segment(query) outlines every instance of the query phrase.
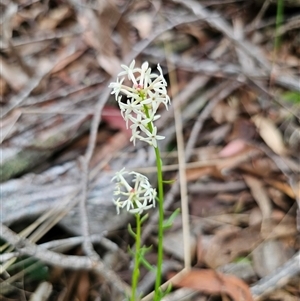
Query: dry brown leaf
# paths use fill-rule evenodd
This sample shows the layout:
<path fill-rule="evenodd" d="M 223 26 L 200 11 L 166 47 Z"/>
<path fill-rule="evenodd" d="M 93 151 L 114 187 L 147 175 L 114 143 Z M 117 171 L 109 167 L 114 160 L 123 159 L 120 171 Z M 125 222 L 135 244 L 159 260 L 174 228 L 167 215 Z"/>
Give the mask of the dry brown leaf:
<path fill-rule="evenodd" d="M 272 160 L 264 156 L 265 157 L 257 157 L 250 161 L 252 162 L 247 162 L 240 165 L 239 168 L 240 170 L 245 171 L 246 174 L 249 174 L 257 177 L 258 178 L 262 178 L 271 177 L 274 172 L 276 173 L 280 171 L 279 170 L 277 166 Z"/>
<path fill-rule="evenodd" d="M 255 125 L 250 120 L 245 118 L 241 117 L 237 118 L 233 124 L 232 130 L 228 138 L 228 140 L 233 141 L 239 139 L 246 142 L 247 141 L 253 141 L 257 135 L 257 131 Z"/>
<path fill-rule="evenodd" d="M 256 225 L 243 229 L 239 229 L 235 227 L 229 227 L 221 232 L 217 232 L 203 251 L 204 256 L 203 256 L 202 260 L 212 268 L 216 268 L 225 264 L 229 263 L 233 260 L 238 256 L 249 252 L 257 246 L 262 240 L 260 233 L 260 225 Z"/>
<path fill-rule="evenodd" d="M 236 120 L 238 113 L 237 108 L 234 106 L 230 106 L 228 103 L 220 102 L 215 107 L 212 112 L 212 116 L 216 122 L 220 124 L 226 122 L 232 123 L 233 122 Z"/>
<path fill-rule="evenodd" d="M 297 198 L 296 197 L 295 193 L 292 188 L 291 188 L 289 184 L 275 180 L 269 179 L 264 179 L 265 182 L 277 189 L 281 191 L 293 199 Z"/>
<path fill-rule="evenodd" d="M 85 52 L 86 48 L 82 49 L 81 49 L 73 53 L 68 56 L 64 57 L 61 61 L 58 62 L 52 70 L 51 73 L 54 73 L 59 71 L 63 69 L 68 65 L 74 61 L 78 58 Z"/>
<path fill-rule="evenodd" d="M 8 90 L 8 86 L 6 80 L 4 80 L 1 76 L 0 79 L 0 96 L 4 96 L 7 92 Z"/>
<path fill-rule="evenodd" d="M 1 77 L 3 77 L 11 88 L 16 91 L 20 90 L 27 84 L 30 79 L 29 77 L 23 70 L 20 66 L 19 66 L 8 64 L 1 56 L 0 60 L 0 64 L 1 68 L 0 69 L 0 73 Z"/>
<path fill-rule="evenodd" d="M 99 54 L 98 56 L 97 54 L 97 61 L 99 65 L 100 66 L 109 74 L 113 76 L 115 75 L 116 71 L 118 71 L 119 70 L 120 62 L 118 58 L 114 56 L 107 56 L 103 54 Z"/>
<path fill-rule="evenodd" d="M 286 237 L 290 237 L 294 239 L 295 239 L 298 232 L 297 233 L 297 228 L 294 216 L 286 215 L 280 220 L 276 220 L 276 215 L 280 215 L 278 214 L 273 214 L 274 216 L 270 222 L 270 226 L 271 230 L 269 233 L 265 233 L 267 238 L 270 239 L 276 239 Z"/>
<path fill-rule="evenodd" d="M 287 154 L 287 150 L 285 146 L 284 146 L 282 134 L 272 121 L 268 118 L 266 118 L 260 115 L 256 115 L 252 117 L 252 119 L 256 126 L 258 130 L 261 137 L 265 142 L 276 154 L 281 155 L 285 155 Z"/>
<path fill-rule="evenodd" d="M 207 166 L 205 167 L 191 168 L 186 170 L 186 175 L 187 181 L 199 180 L 201 177 L 206 176 L 214 176 L 214 177 L 223 179 L 222 175 L 220 173 L 217 169 L 216 166 Z"/>
<path fill-rule="evenodd" d="M 71 15 L 72 12 L 69 6 L 63 5 L 51 10 L 50 11 L 48 15 L 43 17 L 40 22 L 39 26 L 40 30 L 51 30 L 56 28 L 58 24 L 62 22 L 64 20 Z"/>
<path fill-rule="evenodd" d="M 268 194 L 272 200 L 272 201 L 277 207 L 282 209 L 284 212 L 288 212 L 291 206 L 289 201 L 287 201 L 287 198 L 285 194 L 281 191 L 271 186 L 267 188 Z"/>
<path fill-rule="evenodd" d="M 131 22 L 133 26 L 137 29 L 141 38 L 143 39 L 147 38 L 150 34 L 152 30 L 153 21 L 153 17 L 147 12 L 143 12 L 133 15 Z"/>
<path fill-rule="evenodd" d="M 26 21 L 31 20 L 31 21 L 36 19 L 40 14 L 44 14 L 43 15 L 46 13 L 47 7 L 40 1 L 38 1 L 31 5 L 30 9 L 20 9 L 13 19 L 13 24 L 12 24 L 14 29 L 18 30 L 23 22 Z"/>
<path fill-rule="evenodd" d="M 262 184 L 262 181 L 258 179 L 248 175 L 243 175 L 244 179 L 247 185 L 250 189 L 251 193 L 253 197 L 257 203 L 262 213 L 263 219 L 263 220 L 267 220 L 271 217 L 272 209 L 272 204 L 270 199 L 269 198 L 266 190 Z"/>
<path fill-rule="evenodd" d="M 267 297 L 271 300 L 269 301 L 276 301 L 280 300 L 289 301 L 299 301 L 299 298 L 294 294 L 292 294 L 285 289 L 281 289 L 283 290 L 276 290 L 269 295 L 271 296 Z M 298 288 L 299 290 L 299 287 Z"/>
<path fill-rule="evenodd" d="M 248 285 L 238 278 L 234 276 L 230 275 L 225 275 L 221 273 L 217 272 L 213 270 L 203 270 L 193 269 L 185 274 L 182 279 L 173 283 L 175 286 L 191 288 L 192 289 L 209 294 L 226 294 L 231 297 L 235 301 L 253 301 L 253 299 Z"/>
<path fill-rule="evenodd" d="M 90 281 L 89 277 L 88 272 L 84 271 L 82 271 L 78 280 L 77 290 L 76 297 L 77 297 L 79 301 L 87 301 L 89 298 L 90 285 Z"/>

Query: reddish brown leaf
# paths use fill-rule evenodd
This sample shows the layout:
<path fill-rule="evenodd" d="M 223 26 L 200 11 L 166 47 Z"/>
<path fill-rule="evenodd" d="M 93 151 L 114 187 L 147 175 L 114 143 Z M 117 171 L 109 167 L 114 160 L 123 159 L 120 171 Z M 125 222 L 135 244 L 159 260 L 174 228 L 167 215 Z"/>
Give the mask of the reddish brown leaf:
<path fill-rule="evenodd" d="M 110 127 L 114 129 L 117 129 L 123 132 L 129 137 L 131 136 L 131 130 L 127 129 L 126 127 L 126 123 L 123 118 L 121 114 L 119 109 L 115 107 L 111 106 L 105 106 L 103 110 L 102 111 L 102 120 L 109 124 Z"/>
<path fill-rule="evenodd" d="M 185 287 L 209 294 L 220 294 L 224 293 L 231 297 L 235 301 L 253 301 L 253 299 L 250 291 L 248 285 L 238 278 L 234 276 L 230 275 L 226 275 L 217 272 L 213 270 L 203 270 L 193 269 L 186 274 L 182 279 L 173 283 L 176 286 L 181 287 Z"/>

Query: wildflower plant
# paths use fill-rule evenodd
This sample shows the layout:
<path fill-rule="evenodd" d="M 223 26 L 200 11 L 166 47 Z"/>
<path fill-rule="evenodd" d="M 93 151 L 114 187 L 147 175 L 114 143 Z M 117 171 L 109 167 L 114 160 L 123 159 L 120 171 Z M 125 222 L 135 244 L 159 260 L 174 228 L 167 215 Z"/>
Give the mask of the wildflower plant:
<path fill-rule="evenodd" d="M 161 117 L 157 113 L 159 106 L 163 103 L 167 110 L 171 100 L 167 94 L 167 83 L 164 78 L 161 67 L 157 64 L 157 68 L 160 74 L 152 73 L 150 68 L 148 62 L 142 64 L 141 68 L 135 68 L 135 61 L 133 60 L 129 67 L 122 65 L 120 66 L 125 70 L 118 74 L 117 82 L 109 84 L 109 87 L 113 89 L 112 93 L 118 103 L 123 117 L 126 122 L 127 127 L 130 120 L 131 123 L 130 128 L 132 131 L 132 136 L 130 140 L 135 144 L 136 139 L 147 142 L 149 144 L 157 148 L 157 141 L 166 138 L 163 136 L 157 135 L 157 129 L 153 122 Z M 131 82 L 130 86 L 123 84 L 125 79 Z M 127 97 L 124 103 L 120 93 L 124 94 Z"/>
<path fill-rule="evenodd" d="M 133 214 L 141 214 L 145 211 L 154 207 L 155 207 L 156 195 L 156 189 L 152 188 L 150 182 L 149 184 L 148 178 L 141 174 L 136 172 L 127 172 L 124 167 L 121 171 L 116 173 L 116 175 L 111 179 L 116 182 L 114 194 L 117 198 L 113 200 L 116 206 L 118 215 L 120 212 L 120 208 L 126 208 L 127 211 Z M 126 179 L 126 175 L 132 175 L 135 177 L 132 181 L 134 185 L 130 187 L 130 185 Z"/>
<path fill-rule="evenodd" d="M 129 227 L 129 231 L 134 237 L 136 241 L 134 270 L 132 276 L 132 293 L 130 301 L 136 301 L 136 291 L 139 275 L 139 265 L 142 263 L 152 269 L 143 256 L 148 249 L 140 246 L 141 234 L 141 226 L 147 215 L 141 217 L 142 214 L 149 209 L 154 208 L 157 199 L 159 213 L 158 232 L 158 253 L 156 271 L 156 279 L 154 297 L 154 301 L 160 301 L 167 292 L 163 292 L 160 290 L 162 274 L 163 250 L 163 236 L 164 228 L 170 225 L 170 221 L 164 224 L 164 215 L 163 204 L 164 196 L 163 189 L 162 162 L 158 145 L 158 141 L 164 139 L 164 136 L 158 135 L 155 123 L 160 117 L 158 113 L 159 108 L 162 104 L 167 110 L 171 100 L 167 94 L 167 83 L 163 75 L 161 67 L 157 64 L 157 72 L 153 72 L 149 66 L 148 62 L 144 62 L 140 68 L 135 66 L 134 59 L 129 66 L 121 65 L 124 70 L 118 74 L 116 82 L 110 83 L 110 87 L 119 106 L 127 127 L 131 129 L 132 133 L 130 140 L 135 145 L 137 139 L 147 143 L 153 147 L 156 155 L 157 177 L 158 195 L 145 176 L 135 172 L 127 172 L 124 168 L 116 174 L 113 179 L 116 183 L 114 203 L 118 214 L 122 208 L 135 215 L 136 219 L 136 233 Z M 129 176 L 133 176 L 133 186 L 125 179 Z M 172 215 L 170 219 L 175 219 Z"/>

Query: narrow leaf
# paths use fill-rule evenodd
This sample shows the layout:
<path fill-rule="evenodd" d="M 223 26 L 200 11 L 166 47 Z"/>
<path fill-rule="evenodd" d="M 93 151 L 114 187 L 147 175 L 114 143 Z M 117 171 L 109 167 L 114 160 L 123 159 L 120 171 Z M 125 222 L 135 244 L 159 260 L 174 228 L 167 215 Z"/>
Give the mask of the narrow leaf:
<path fill-rule="evenodd" d="M 173 223 L 175 219 L 179 214 L 180 213 L 180 209 L 178 207 L 171 215 L 168 219 L 168 220 L 164 222 L 163 227 L 165 229 L 170 229 L 168 228 L 172 227 Z"/>

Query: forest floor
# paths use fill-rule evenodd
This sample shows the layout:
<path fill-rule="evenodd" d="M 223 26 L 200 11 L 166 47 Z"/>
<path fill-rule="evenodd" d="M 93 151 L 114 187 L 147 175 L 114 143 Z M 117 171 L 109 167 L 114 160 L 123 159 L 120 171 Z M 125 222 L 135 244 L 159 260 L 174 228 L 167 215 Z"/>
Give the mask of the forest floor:
<path fill-rule="evenodd" d="M 160 134 L 167 138 L 158 142 L 162 155 L 164 178 L 171 183 L 165 185 L 165 213 L 167 218 L 176 208 L 183 208 L 171 227 L 165 232 L 163 277 L 165 282 L 185 270 L 184 277 L 173 282 L 173 290 L 162 300 L 205 301 L 300 301 L 300 212 L 300 5 L 299 1 L 271 1 L 267 0 L 235 1 L 170 0 L 162 1 L 97 0 L 92 1 L 62 0 L 2 0 L 1 5 L 1 58 L 0 67 L 1 120 L 1 253 L 0 300 L 62 301 L 89 300 L 121 301 L 131 281 L 132 258 L 127 249 L 135 245 L 126 228 L 129 222 L 134 226 L 132 216 L 123 213 L 118 216 L 113 201 L 113 184 L 111 180 L 115 172 L 124 168 L 145 174 L 155 183 L 155 162 L 152 148 L 140 141 L 135 146 L 129 141 L 131 136 L 108 85 L 116 80 L 122 64 L 129 65 L 134 58 L 138 67 L 146 60 L 154 71 L 159 63 L 167 81 L 171 104 L 168 110 L 161 106 L 157 123 Z M 143 228 L 142 243 L 153 248 L 145 256 L 154 266 L 157 254 L 157 209 L 153 209 Z M 156 280 L 153 273 L 142 268 L 139 289 L 148 301 Z M 91 241 L 99 258 L 93 262 L 84 243 L 87 239 Z M 186 270 L 189 256 L 192 268 Z"/>

